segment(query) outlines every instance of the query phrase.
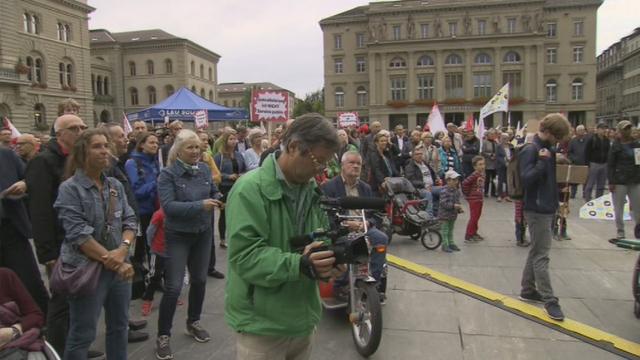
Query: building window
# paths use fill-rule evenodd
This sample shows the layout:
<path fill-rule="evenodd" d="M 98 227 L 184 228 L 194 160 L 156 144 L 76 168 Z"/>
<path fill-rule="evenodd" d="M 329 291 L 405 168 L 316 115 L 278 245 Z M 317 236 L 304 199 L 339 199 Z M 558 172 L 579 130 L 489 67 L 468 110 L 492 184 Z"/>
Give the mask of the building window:
<path fill-rule="evenodd" d="M 475 59 L 475 63 L 478 64 L 491 64 L 491 58 L 488 54 L 484 53 L 480 53 L 476 55 Z"/>
<path fill-rule="evenodd" d="M 507 33 L 515 33 L 516 31 L 516 26 L 517 22 L 516 18 L 508 18 L 507 21 Z"/>
<path fill-rule="evenodd" d="M 34 76 L 35 82 L 40 84 L 44 83 L 43 80 L 43 62 L 41 58 L 36 58 L 35 61 L 35 71 Z"/>
<path fill-rule="evenodd" d="M 66 84 L 65 82 L 66 78 L 65 74 L 66 70 L 66 67 L 64 63 L 59 63 L 59 83 L 61 87 L 65 86 Z M 99 75 L 98 78 L 98 84 L 99 88 L 101 88 L 102 84 L 102 79 Z M 101 89 L 98 89 L 98 94 L 101 94 Z"/>
<path fill-rule="evenodd" d="M 200 95 L 203 99 L 205 96 L 205 90 L 206 89 L 202 88 L 200 90 Z"/>
<path fill-rule="evenodd" d="M 504 57 L 504 62 L 507 63 L 520 63 L 521 61 L 521 59 L 520 54 L 514 51 L 510 51 L 506 53 Z"/>
<path fill-rule="evenodd" d="M 212 81 L 213 78 L 212 73 L 212 69 L 210 66 L 208 69 L 208 80 L 211 81 Z"/>
<path fill-rule="evenodd" d="M 200 78 L 203 78 L 204 80 L 204 65 L 202 64 L 200 64 L 199 71 Z"/>
<path fill-rule="evenodd" d="M 366 72 L 366 61 L 364 57 L 357 57 L 356 60 L 356 72 L 358 73 L 362 73 Z"/>
<path fill-rule="evenodd" d="M 147 89 L 148 97 L 148 103 L 151 104 L 155 104 L 156 102 L 156 91 L 155 87 L 151 86 L 150 85 Z"/>
<path fill-rule="evenodd" d="M 129 68 L 130 76 L 136 76 L 136 66 L 135 62 L 131 61 L 129 63 Z"/>
<path fill-rule="evenodd" d="M 584 88 L 582 79 L 578 78 L 577 78 L 573 80 L 571 87 L 572 87 L 572 91 L 571 96 L 573 101 L 580 101 L 584 99 Z"/>
<path fill-rule="evenodd" d="M 434 76 L 430 74 L 428 75 L 419 75 L 417 79 L 418 85 L 418 99 L 434 99 Z"/>
<path fill-rule="evenodd" d="M 40 21 L 38 16 L 33 14 L 28 13 L 24 13 L 23 16 L 23 28 L 24 32 L 35 34 L 39 34 L 40 32 Z"/>
<path fill-rule="evenodd" d="M 208 100 L 212 102 L 213 102 L 214 98 L 213 100 L 213 91 L 211 90 L 209 90 L 208 96 Z"/>
<path fill-rule="evenodd" d="M 578 22 L 574 22 L 574 36 L 578 37 L 582 37 L 584 34 L 584 22 L 582 21 L 576 21 Z"/>
<path fill-rule="evenodd" d="M 550 103 L 554 103 L 557 102 L 557 82 L 553 79 L 551 79 L 546 82 L 546 101 Z"/>
<path fill-rule="evenodd" d="M 452 38 L 453 37 L 457 36 L 457 22 L 450 22 L 448 23 L 449 29 L 449 34 Z"/>
<path fill-rule="evenodd" d="M 168 97 L 174 94 L 175 91 L 173 86 L 171 85 L 166 85 L 165 87 L 166 97 Z"/>
<path fill-rule="evenodd" d="M 165 70 L 166 74 L 171 74 L 173 73 L 172 64 L 172 60 L 170 59 L 166 59 L 165 62 Z"/>
<path fill-rule="evenodd" d="M 452 54 L 448 55 L 445 61 L 445 64 L 448 65 L 462 65 L 463 63 L 461 56 L 460 56 L 456 54 Z"/>
<path fill-rule="evenodd" d="M 108 77 L 105 76 L 104 81 L 104 89 L 103 94 L 105 95 L 109 95 L 110 91 L 109 90 L 109 82 Z"/>
<path fill-rule="evenodd" d="M 342 88 L 341 87 L 337 87 L 335 91 L 335 104 L 336 108 L 340 108 L 344 107 L 344 92 Z"/>
<path fill-rule="evenodd" d="M 485 35 L 486 33 L 486 20 L 478 20 L 478 35 Z"/>
<path fill-rule="evenodd" d="M 474 98 L 488 98 L 492 96 L 492 78 L 490 73 L 477 73 L 473 75 L 473 82 Z"/>
<path fill-rule="evenodd" d="M 557 35 L 557 23 L 553 22 L 554 23 L 547 23 L 547 37 L 551 38 L 555 38 Z"/>
<path fill-rule="evenodd" d="M 147 63 L 147 71 L 148 75 L 153 75 L 154 73 L 154 62 L 152 60 L 148 60 Z"/>
<path fill-rule="evenodd" d="M 59 22 L 58 24 L 57 22 L 57 39 L 61 41 L 63 41 L 64 37 L 64 28 L 63 24 Z"/>
<path fill-rule="evenodd" d="M 71 28 L 69 24 L 64 24 L 59 22 L 57 25 L 58 40 L 66 42 L 70 42 L 71 40 Z"/>
<path fill-rule="evenodd" d="M 139 104 L 138 94 L 138 90 L 135 88 L 130 88 L 130 97 L 131 105 L 135 105 L 134 106 Z"/>
<path fill-rule="evenodd" d="M 395 78 L 391 78 L 391 100 L 398 101 L 406 100 L 406 78 L 402 77 L 397 77 Z"/>
<path fill-rule="evenodd" d="M 550 64 L 556 64 L 557 62 L 557 49 L 555 48 L 548 48 L 547 51 L 547 63 Z"/>
<path fill-rule="evenodd" d="M 521 72 L 517 71 L 513 71 L 509 72 L 503 72 L 503 83 L 510 83 L 510 95 L 512 98 L 517 97 L 522 97 L 522 83 Z"/>
<path fill-rule="evenodd" d="M 342 35 L 338 34 L 335 34 L 334 37 L 334 49 L 338 50 L 342 49 Z"/>
<path fill-rule="evenodd" d="M 357 48 L 364 48 L 365 46 L 365 34 L 363 33 L 356 33 L 356 44 Z"/>
<path fill-rule="evenodd" d="M 422 66 L 432 66 L 434 65 L 434 61 L 433 60 L 430 56 L 426 55 L 424 55 L 420 57 L 417 62 L 417 66 L 421 67 Z"/>
<path fill-rule="evenodd" d="M 24 13 L 23 16 L 23 31 L 29 33 L 31 32 L 30 27 L 31 29 L 31 15 L 27 13 Z"/>
<path fill-rule="evenodd" d="M 190 73 L 191 75 L 195 76 L 195 63 L 196 62 L 192 61 L 190 63 Z"/>
<path fill-rule="evenodd" d="M 389 67 L 394 68 L 402 68 L 406 67 L 406 61 L 401 57 L 395 57 L 390 61 L 389 66 Z"/>
<path fill-rule="evenodd" d="M 582 63 L 584 59 L 583 60 L 584 54 L 584 47 L 582 46 L 575 46 L 573 49 L 573 62 L 576 63 Z"/>
<path fill-rule="evenodd" d="M 91 78 L 92 94 L 96 95 L 96 78 L 95 74 L 91 74 Z M 100 76 L 97 78 L 100 79 Z"/>
<path fill-rule="evenodd" d="M 26 65 L 29 69 L 29 71 L 27 74 L 27 78 L 29 81 L 33 81 L 33 73 L 34 69 L 33 65 L 34 65 L 32 57 L 27 57 L 26 60 Z"/>
<path fill-rule="evenodd" d="M 399 25 L 394 25 L 392 29 L 393 31 L 393 40 L 400 40 L 401 38 L 401 26 Z"/>
<path fill-rule="evenodd" d="M 362 107 L 367 106 L 368 100 L 368 94 L 366 88 L 362 86 L 359 86 L 356 91 L 357 107 Z"/>
<path fill-rule="evenodd" d="M 445 73 L 445 95 L 447 99 L 456 98 L 464 98 L 463 77 L 463 73 Z"/>
<path fill-rule="evenodd" d="M 342 58 L 339 58 L 334 60 L 334 70 L 336 74 L 340 74 L 343 73 L 343 62 Z"/>
<path fill-rule="evenodd" d="M 197 93 L 196 86 L 194 85 L 192 85 L 191 90 L 191 92 L 197 95 Z"/>
<path fill-rule="evenodd" d="M 233 108 L 237 107 L 237 100 L 234 99 L 232 102 L 232 106 Z"/>
<path fill-rule="evenodd" d="M 427 23 L 423 24 L 421 24 L 421 38 L 423 38 L 424 39 L 429 37 L 429 24 Z"/>
<path fill-rule="evenodd" d="M 71 64 L 67 64 L 66 67 L 66 82 L 68 86 L 72 86 L 74 85 L 73 78 L 73 65 Z"/>

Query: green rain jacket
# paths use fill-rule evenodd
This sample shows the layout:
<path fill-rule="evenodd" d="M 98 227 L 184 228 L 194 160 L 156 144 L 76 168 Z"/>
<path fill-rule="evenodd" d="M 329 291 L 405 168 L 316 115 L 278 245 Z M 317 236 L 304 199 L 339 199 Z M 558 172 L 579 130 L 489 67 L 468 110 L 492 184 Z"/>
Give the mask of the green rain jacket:
<path fill-rule="evenodd" d="M 320 321 L 322 311 L 317 283 L 299 272 L 301 254 L 293 253 L 289 242 L 290 238 L 299 234 L 295 212 L 283 196 L 286 186 L 277 177 L 275 154 L 271 154 L 260 167 L 244 175 L 237 181 L 229 195 L 226 209 L 228 249 L 228 277 L 225 294 L 225 321 L 236 331 L 259 335 L 278 336 L 309 336 Z M 328 226 L 327 216 L 320 208 L 316 181 L 312 181 L 301 190 L 309 197 L 309 206 L 304 207 L 304 234 Z"/>

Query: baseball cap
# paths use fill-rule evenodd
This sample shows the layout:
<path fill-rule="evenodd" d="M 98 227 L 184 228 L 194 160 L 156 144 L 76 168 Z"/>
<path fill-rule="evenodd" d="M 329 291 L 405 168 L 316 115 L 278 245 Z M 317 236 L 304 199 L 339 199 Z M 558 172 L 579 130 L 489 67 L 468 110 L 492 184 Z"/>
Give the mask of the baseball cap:
<path fill-rule="evenodd" d="M 627 128 L 632 127 L 633 125 L 630 121 L 626 120 L 623 120 L 619 122 L 618 123 L 616 126 L 617 130 L 620 131 Z"/>
<path fill-rule="evenodd" d="M 460 177 L 460 173 L 459 175 L 455 170 L 448 170 L 445 174 L 445 180 L 452 179 L 456 179 Z"/>

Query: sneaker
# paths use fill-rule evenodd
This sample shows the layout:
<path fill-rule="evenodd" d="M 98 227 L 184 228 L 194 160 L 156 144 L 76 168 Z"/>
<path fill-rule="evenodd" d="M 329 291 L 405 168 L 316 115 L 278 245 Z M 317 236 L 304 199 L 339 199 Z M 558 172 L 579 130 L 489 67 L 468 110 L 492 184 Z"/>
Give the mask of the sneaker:
<path fill-rule="evenodd" d="M 509 197 L 507 197 L 506 196 L 505 201 L 510 203 L 514 201 Z"/>
<path fill-rule="evenodd" d="M 567 234 L 563 234 L 565 235 L 561 235 L 561 239 L 564 240 L 572 240 L 572 238 Z"/>
<path fill-rule="evenodd" d="M 195 321 L 191 323 L 187 322 L 187 326 L 186 330 L 188 335 L 192 336 L 197 342 L 201 342 L 202 343 L 207 342 L 210 340 L 210 336 L 208 332 L 200 325 L 199 321 Z"/>
<path fill-rule="evenodd" d="M 451 253 L 453 250 L 448 246 L 443 245 L 442 247 L 442 251 L 447 253 Z"/>
<path fill-rule="evenodd" d="M 524 241 L 520 241 L 516 243 L 517 246 L 522 247 L 526 247 L 530 246 L 530 242 L 526 240 L 522 240 Z"/>
<path fill-rule="evenodd" d="M 624 231 L 620 232 L 619 230 L 617 233 L 616 239 L 624 239 L 626 237 Z"/>
<path fill-rule="evenodd" d="M 474 236 L 476 240 L 477 241 L 481 241 L 485 240 L 485 238 L 479 234 L 476 233 Z"/>
<path fill-rule="evenodd" d="M 216 270 L 213 270 L 208 272 L 208 276 L 219 279 L 223 279 L 225 278 L 224 274 Z"/>
<path fill-rule="evenodd" d="M 546 303 L 545 303 L 544 307 L 547 314 L 551 319 L 559 321 L 563 321 L 564 319 L 564 315 L 558 302 L 556 301 L 551 301 Z"/>
<path fill-rule="evenodd" d="M 170 347 L 170 337 L 166 335 L 162 335 L 157 338 L 156 343 L 156 359 L 162 360 L 173 359 L 173 354 Z"/>
<path fill-rule="evenodd" d="M 149 316 L 151 312 L 153 305 L 153 303 L 154 302 L 145 300 L 142 305 L 142 312 L 141 310 L 142 316 Z"/>
<path fill-rule="evenodd" d="M 452 244 L 448 247 L 453 251 L 460 251 L 460 248 L 456 247 L 458 246 L 454 244 Z"/>
<path fill-rule="evenodd" d="M 472 236 L 468 238 L 465 238 L 465 243 L 473 243 L 477 242 L 477 238 L 476 240 L 475 236 Z"/>
<path fill-rule="evenodd" d="M 503 201 L 502 197 L 498 197 L 497 202 L 500 203 Z"/>
<path fill-rule="evenodd" d="M 552 235 L 554 240 L 558 241 L 562 241 L 563 239 L 559 236 L 560 235 L 554 234 Z"/>
<path fill-rule="evenodd" d="M 221 239 L 220 242 L 219 246 L 221 246 L 219 247 L 225 249 L 227 248 L 227 244 L 225 239 Z"/>
<path fill-rule="evenodd" d="M 544 303 L 543 299 L 542 301 L 542 297 L 538 292 L 534 290 L 533 292 L 529 293 L 521 293 L 518 298 L 523 301 L 535 303 Z"/>
<path fill-rule="evenodd" d="M 379 294 L 380 304 L 382 305 L 386 305 L 387 298 L 386 293 L 382 292 L 380 293 Z"/>

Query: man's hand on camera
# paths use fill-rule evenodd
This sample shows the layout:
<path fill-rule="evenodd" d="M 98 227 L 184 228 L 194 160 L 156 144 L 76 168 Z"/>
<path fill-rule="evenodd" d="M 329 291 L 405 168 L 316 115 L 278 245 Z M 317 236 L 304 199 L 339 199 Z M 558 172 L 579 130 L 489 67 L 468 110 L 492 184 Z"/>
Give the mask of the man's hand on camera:
<path fill-rule="evenodd" d="M 362 222 L 357 220 L 347 220 L 342 222 L 344 226 L 348 227 L 349 231 L 356 232 L 364 230 L 364 227 Z"/>
<path fill-rule="evenodd" d="M 328 250 L 312 252 L 312 249 L 320 247 L 324 245 L 324 243 L 320 241 L 315 241 L 305 247 L 300 262 L 300 271 L 306 276 L 314 280 L 331 278 L 333 267 L 335 260 L 334 253 Z"/>

